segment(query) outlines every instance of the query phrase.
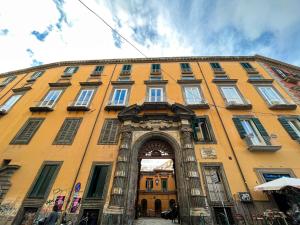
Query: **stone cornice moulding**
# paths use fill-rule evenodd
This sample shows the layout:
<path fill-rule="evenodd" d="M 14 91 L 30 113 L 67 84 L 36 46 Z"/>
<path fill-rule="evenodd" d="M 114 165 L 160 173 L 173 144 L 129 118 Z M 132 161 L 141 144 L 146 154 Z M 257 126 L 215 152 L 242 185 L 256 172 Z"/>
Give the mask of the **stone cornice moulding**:
<path fill-rule="evenodd" d="M 81 65 L 114 64 L 121 64 L 140 63 L 163 62 L 187 62 L 210 61 L 253 61 L 257 60 L 259 61 L 277 64 L 286 67 L 296 70 L 300 71 L 300 67 L 296 66 L 286 63 L 260 55 L 255 55 L 253 56 L 194 56 L 172 57 L 168 57 L 146 58 L 135 58 L 113 59 L 91 60 L 64 61 L 51 63 L 23 69 L 7 72 L 0 74 L 0 78 L 6 77 L 12 75 L 18 75 L 26 73 L 58 67 L 63 66 L 76 66 Z"/>

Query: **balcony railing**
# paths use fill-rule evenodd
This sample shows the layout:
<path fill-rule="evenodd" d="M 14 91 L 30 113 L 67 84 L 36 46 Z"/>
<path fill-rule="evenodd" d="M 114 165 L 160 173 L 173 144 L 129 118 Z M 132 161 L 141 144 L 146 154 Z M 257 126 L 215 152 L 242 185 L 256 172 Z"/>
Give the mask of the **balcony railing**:
<path fill-rule="evenodd" d="M 187 102 L 187 106 L 192 109 L 208 109 L 209 107 L 209 106 L 208 102 L 204 99 L 200 99 L 200 101 L 196 103 L 189 103 L 188 99 Z"/>
<path fill-rule="evenodd" d="M 54 110 L 54 104 L 50 105 L 51 104 L 45 104 L 45 102 L 41 101 L 37 101 L 39 102 L 36 102 L 35 106 L 30 107 L 30 111 L 33 112 L 50 112 Z"/>
<path fill-rule="evenodd" d="M 250 135 L 246 135 L 245 138 L 244 138 L 248 146 L 248 150 L 255 152 L 273 152 L 278 151 L 281 147 L 281 146 L 274 137 L 266 136 L 254 137 L 254 134 L 248 134 Z M 260 140 L 261 137 L 264 140 Z"/>
<path fill-rule="evenodd" d="M 82 102 L 78 101 L 72 101 L 74 102 L 70 102 L 67 107 L 67 110 L 70 111 L 89 111 L 90 109 L 89 102 L 85 101 Z"/>
<path fill-rule="evenodd" d="M 292 101 L 286 101 L 286 99 L 284 103 L 281 101 L 271 101 L 269 105 L 269 108 L 275 110 L 282 110 L 280 109 L 289 110 L 293 110 L 297 108 L 297 105 Z"/>
<path fill-rule="evenodd" d="M 230 101 L 225 100 L 226 108 L 229 109 L 251 109 L 252 107 L 252 105 L 250 101 L 246 99 L 243 99 L 243 100 L 242 104 L 241 102 L 232 100 Z"/>

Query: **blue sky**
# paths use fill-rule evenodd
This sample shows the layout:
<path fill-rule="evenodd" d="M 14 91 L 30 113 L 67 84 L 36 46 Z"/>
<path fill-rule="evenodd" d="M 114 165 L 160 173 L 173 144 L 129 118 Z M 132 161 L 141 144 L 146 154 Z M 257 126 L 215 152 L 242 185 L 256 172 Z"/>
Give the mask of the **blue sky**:
<path fill-rule="evenodd" d="M 300 66 L 300 0 L 294 0 L 190 0 L 138 0 L 82 0 L 141 50 L 147 57 L 176 56 L 234 55 L 249 55 L 260 54 Z M 120 38 L 118 34 L 112 31 L 85 8 L 76 0 L 29 0 L 23 1 L 12 0 L 0 2 L 0 72 L 4 72 L 27 67 L 64 60 L 99 59 L 133 57 L 142 57 L 138 52 Z"/>

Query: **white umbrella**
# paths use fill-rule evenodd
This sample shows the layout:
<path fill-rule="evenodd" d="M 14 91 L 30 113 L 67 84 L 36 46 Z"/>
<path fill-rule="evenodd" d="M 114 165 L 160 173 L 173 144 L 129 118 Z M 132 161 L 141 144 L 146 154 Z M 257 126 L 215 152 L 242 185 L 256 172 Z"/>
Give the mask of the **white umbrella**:
<path fill-rule="evenodd" d="M 272 181 L 264 183 L 260 185 L 254 187 L 254 191 L 270 191 L 279 190 L 287 186 L 291 186 L 300 189 L 300 179 L 296 178 L 282 177 L 283 178 L 276 179 Z"/>

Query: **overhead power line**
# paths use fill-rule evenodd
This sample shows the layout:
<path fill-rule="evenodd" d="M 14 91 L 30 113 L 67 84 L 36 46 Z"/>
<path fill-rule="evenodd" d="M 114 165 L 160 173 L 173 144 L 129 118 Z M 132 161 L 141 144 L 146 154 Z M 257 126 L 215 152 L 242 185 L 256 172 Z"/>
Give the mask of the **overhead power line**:
<path fill-rule="evenodd" d="M 137 47 L 130 41 L 124 36 L 115 29 L 105 20 L 98 14 L 83 2 L 80 0 L 78 0 L 81 4 L 83 6 L 87 9 L 99 19 L 114 32 L 118 34 L 121 38 L 131 46 L 137 51 L 145 58 L 150 58 L 145 54 Z M 275 116 L 279 116 L 276 114 L 272 113 L 255 111 L 251 111 L 252 113 L 257 114 L 270 115 Z M 172 77 L 169 73 L 162 69 L 161 70 L 162 72 L 174 81 L 177 82 L 177 80 Z M 226 107 L 208 103 L 208 105 L 213 106 L 219 108 L 226 109 Z"/>

